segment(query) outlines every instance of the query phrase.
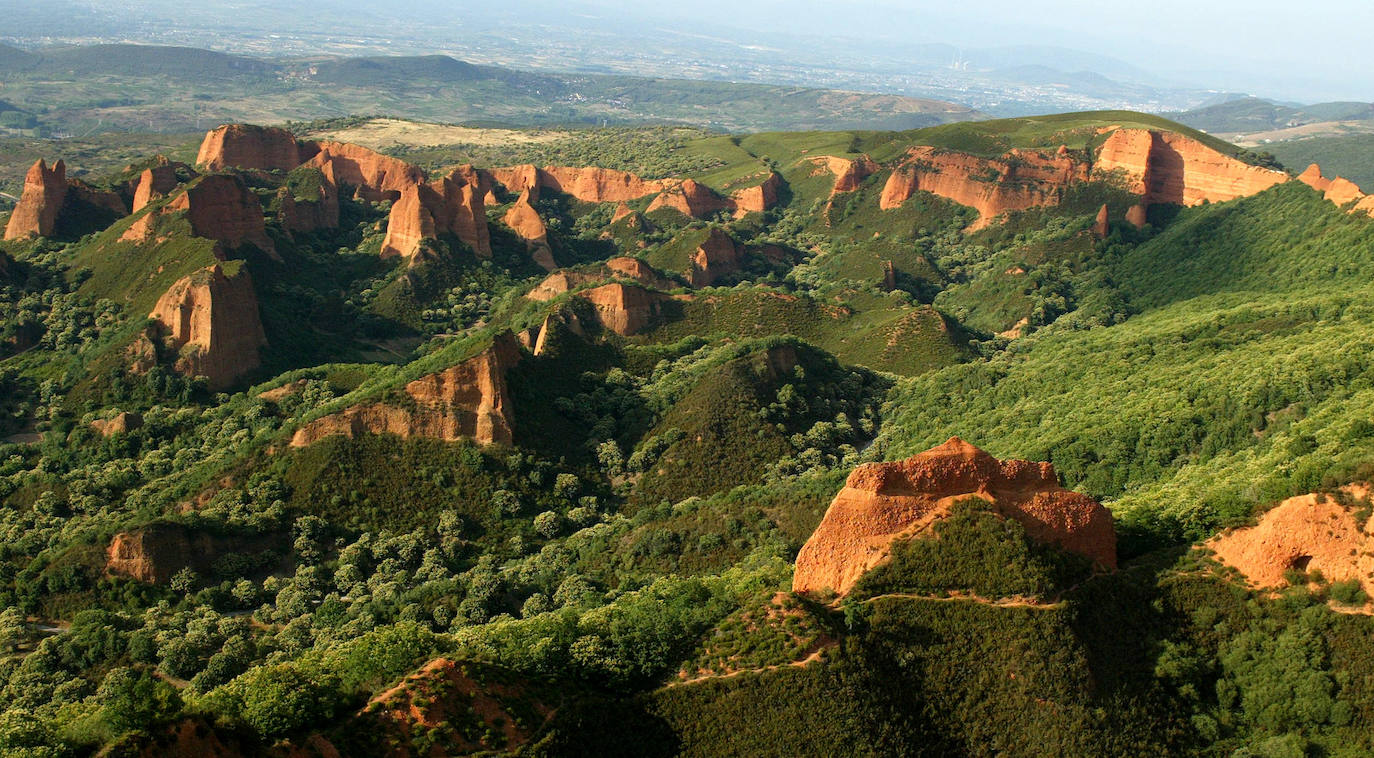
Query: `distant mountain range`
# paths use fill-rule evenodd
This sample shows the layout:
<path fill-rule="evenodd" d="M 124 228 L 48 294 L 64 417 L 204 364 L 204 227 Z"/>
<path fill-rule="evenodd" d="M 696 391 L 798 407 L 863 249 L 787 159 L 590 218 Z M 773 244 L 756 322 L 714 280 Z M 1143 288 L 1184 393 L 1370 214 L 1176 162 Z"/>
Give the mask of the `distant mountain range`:
<path fill-rule="evenodd" d="M 185 47 L 113 44 L 25 50 L 0 46 L 0 69 L 9 102 L 23 110 L 42 110 L 42 125 L 47 131 L 72 134 L 98 130 L 180 131 L 237 119 L 279 123 L 377 112 L 430 121 L 493 123 L 526 126 L 626 124 L 680 124 L 732 131 L 795 129 L 907 129 L 982 117 L 976 110 L 950 103 L 901 96 L 857 94 L 834 90 L 743 83 L 657 79 L 616 75 L 535 73 L 498 66 L 476 65 L 445 56 L 259 58 Z"/>

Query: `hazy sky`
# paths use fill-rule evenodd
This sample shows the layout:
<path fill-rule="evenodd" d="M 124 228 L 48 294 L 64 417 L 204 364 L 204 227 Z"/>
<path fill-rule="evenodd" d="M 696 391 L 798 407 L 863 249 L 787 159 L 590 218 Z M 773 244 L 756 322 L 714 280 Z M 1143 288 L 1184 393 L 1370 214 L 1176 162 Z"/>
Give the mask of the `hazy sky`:
<path fill-rule="evenodd" d="M 723 24 L 756 32 L 762 39 L 777 32 L 831 34 L 979 46 L 1027 44 L 1062 46 L 1115 56 L 1147 70 L 1194 84 L 1304 100 L 1347 99 L 1374 100 L 1374 0 L 1163 0 L 1124 2 L 1113 0 L 966 0 L 962 2 L 915 0 L 699 0 L 681 3 L 659 3 L 622 0 L 567 0 L 559 5 L 616 14 L 676 17 L 680 23 L 704 29 Z M 541 4 L 534 0 L 514 0 L 513 6 Z"/>

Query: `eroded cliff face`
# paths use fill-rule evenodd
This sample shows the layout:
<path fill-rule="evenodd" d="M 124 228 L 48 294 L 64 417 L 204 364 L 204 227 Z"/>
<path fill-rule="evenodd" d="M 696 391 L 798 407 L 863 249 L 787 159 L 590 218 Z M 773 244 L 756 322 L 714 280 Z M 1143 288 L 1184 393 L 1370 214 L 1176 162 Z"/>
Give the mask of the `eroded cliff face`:
<path fill-rule="evenodd" d="M 1089 497 L 1060 487 L 1051 464 L 1015 460 L 1001 461 L 956 437 L 945 443 L 904 461 L 863 465 L 855 469 L 798 555 L 793 584 L 795 592 L 848 592 L 867 570 L 887 560 L 893 541 L 915 535 L 949 514 L 954 503 L 973 496 L 989 502 L 996 512 L 1023 525 L 1029 537 L 1090 558 L 1099 568 L 1110 569 L 1116 566 L 1115 534 L 1110 513 Z"/>
<path fill-rule="evenodd" d="M 809 159 L 817 168 L 817 172 L 827 171 L 835 177 L 831 192 L 832 199 L 835 195 L 856 191 L 861 185 L 863 180 L 879 170 L 879 166 L 866 155 L 854 159 L 832 156 L 821 156 Z"/>
<path fill-rule="evenodd" d="M 541 217 L 531 204 L 528 190 L 523 190 L 517 200 L 505 214 L 503 222 L 515 232 L 525 243 L 533 260 L 547 271 L 554 271 L 558 267 L 549 244 L 547 228 Z"/>
<path fill-rule="evenodd" d="M 207 172 L 221 171 L 228 168 L 289 171 L 309 159 L 314 150 L 314 143 L 299 144 L 294 135 L 284 129 L 243 124 L 222 125 L 207 133 L 200 147 L 196 163 Z"/>
<path fill-rule="evenodd" d="M 339 226 L 339 201 L 337 180 L 332 161 L 320 168 L 309 199 L 297 199 L 289 186 L 283 186 L 278 193 L 279 207 L 278 220 L 282 228 L 290 232 L 304 233 L 322 229 L 333 229 Z"/>
<path fill-rule="evenodd" d="M 694 287 L 702 287 L 709 286 L 721 277 L 739 271 L 742 253 L 736 241 L 720 228 L 712 228 L 708 236 L 696 250 L 692 258 L 692 269 L 689 275 L 690 284 Z"/>
<path fill-rule="evenodd" d="M 1054 152 L 1015 149 L 998 159 L 989 159 L 927 146 L 911 148 L 902 163 L 896 167 L 885 185 L 880 200 L 880 207 L 885 210 L 901 207 L 917 190 L 924 190 L 977 210 L 980 216 L 973 228 L 984 228 L 995 218 L 1008 212 L 1059 204 L 1068 185 L 1088 180 L 1089 166 L 1065 150 Z"/>
<path fill-rule="evenodd" d="M 159 218 L 170 214 L 184 213 L 195 236 L 217 240 L 232 248 L 251 243 L 272 256 L 276 256 L 275 246 L 266 233 L 262 208 L 255 194 L 236 176 L 229 174 L 213 174 L 202 177 L 188 184 L 186 188 L 159 209 L 148 211 L 125 231 L 120 240 L 138 243 L 151 241 L 159 234 Z"/>
<path fill-rule="evenodd" d="M 632 173 L 596 167 L 580 167 L 546 166 L 538 172 L 539 186 L 570 195 L 579 200 L 596 203 L 629 201 L 662 191 L 673 184 L 672 180 L 645 180 Z"/>
<path fill-rule="evenodd" d="M 1297 179 L 1323 194 L 1326 199 L 1339 207 L 1354 202 L 1351 213 L 1365 213 L 1374 217 L 1374 196 L 1366 196 L 1358 185 L 1341 177 L 1330 179 L 1324 177 L 1319 165 L 1311 164 Z"/>
<path fill-rule="evenodd" d="M 1118 129 L 1111 132 L 1097 153 L 1093 171 L 1107 173 L 1119 171 L 1126 177 L 1130 191 L 1142 196 L 1142 204 L 1169 203 L 1192 206 L 1207 202 L 1223 202 L 1255 194 L 1290 179 L 1283 172 L 1250 165 L 1218 152 L 1191 138 L 1176 133 L 1141 129 Z"/>
<path fill-rule="evenodd" d="M 751 212 L 764 212 L 776 206 L 783 181 L 780 175 L 770 171 L 762 183 L 756 186 L 744 188 L 731 193 L 731 200 L 734 206 L 736 216 L 742 216 Z"/>
<path fill-rule="evenodd" d="M 134 186 L 131 212 L 136 213 L 141 210 L 154 200 L 167 195 L 175 189 L 179 182 L 177 174 L 177 166 L 164 158 L 160 163 L 144 170 L 140 175 Z"/>
<path fill-rule="evenodd" d="M 404 406 L 380 402 L 357 406 L 312 421 L 297 430 L 290 443 L 292 447 L 305 447 L 333 435 L 353 437 L 363 434 L 394 434 L 401 437 L 424 437 L 447 441 L 470 439 L 482 444 L 512 444 L 514 420 L 505 374 L 520 361 L 520 346 L 511 332 L 502 332 L 486 350 L 448 369 L 410 382 L 403 389 L 411 402 Z"/>
<path fill-rule="evenodd" d="M 735 204 L 733 200 L 722 197 L 709 188 L 690 179 L 686 179 L 675 185 L 664 190 L 652 201 L 645 212 L 649 213 L 666 208 L 671 208 L 691 218 L 703 219 L 723 210 L 735 210 Z"/>
<path fill-rule="evenodd" d="M 426 178 L 422 169 L 406 162 L 357 145 L 329 141 L 317 143 L 318 152 L 305 164 L 322 170 L 326 164 L 332 164 L 333 173 L 337 182 L 354 188 L 355 196 L 371 202 L 394 201 L 408 189 L 424 183 Z"/>
<path fill-rule="evenodd" d="M 1261 516 L 1257 525 L 1229 530 L 1205 543 L 1218 560 L 1239 570 L 1253 586 L 1275 590 L 1289 585 L 1285 573 L 1292 569 L 1305 572 L 1318 571 L 1329 581 L 1358 580 L 1367 594 L 1374 596 L 1374 519 L 1366 515 L 1360 519 L 1359 508 L 1340 504 L 1334 497 L 1323 494 L 1309 494 L 1289 498 Z M 1369 500 L 1369 485 L 1358 484 L 1344 487 L 1345 494 L 1354 501 Z"/>
<path fill-rule="evenodd" d="M 679 283 L 666 277 L 642 260 L 625 256 L 613 258 L 590 270 L 563 270 L 552 273 L 526 295 L 529 299 L 540 302 L 549 301 L 565 293 L 590 284 L 616 278 L 629 279 L 652 289 L 664 290 L 679 287 Z"/>
<path fill-rule="evenodd" d="M 68 188 L 65 163 L 59 159 L 50 169 L 44 160 L 39 158 L 27 172 L 21 196 L 7 224 L 4 238 L 8 240 L 52 236 L 65 200 Z"/>
<path fill-rule="evenodd" d="M 200 572 L 207 571 L 217 557 L 234 547 L 227 541 L 216 540 L 208 535 L 192 533 L 179 525 L 161 524 L 118 533 L 112 539 L 107 549 L 106 571 L 111 575 L 127 577 L 153 584 L 165 584 L 180 571 L 187 568 Z"/>
<path fill-rule="evenodd" d="M 467 183 L 460 172 L 456 171 L 430 184 L 417 184 L 406 186 L 392 206 L 388 220 L 387 234 L 382 247 L 383 256 L 396 255 L 412 259 L 421 249 L 425 240 L 435 239 L 442 233 L 452 234 L 471 247 L 479 258 L 491 257 L 490 234 L 485 214 L 484 195 L 479 185 Z"/>
<path fill-rule="evenodd" d="M 661 293 L 649 291 L 641 287 L 619 283 L 611 283 L 581 292 L 578 296 L 585 299 L 593 306 L 598 320 L 603 327 L 621 336 L 631 336 L 641 332 L 651 325 L 661 311 L 661 303 L 669 297 Z"/>
<path fill-rule="evenodd" d="M 266 344 L 252 281 L 246 267 L 229 277 L 218 264 L 177 281 L 159 300 L 148 318 L 160 323 L 166 346 L 176 354 L 175 369 L 186 376 L 205 376 L 214 390 L 225 389 L 260 365 L 259 348 Z"/>

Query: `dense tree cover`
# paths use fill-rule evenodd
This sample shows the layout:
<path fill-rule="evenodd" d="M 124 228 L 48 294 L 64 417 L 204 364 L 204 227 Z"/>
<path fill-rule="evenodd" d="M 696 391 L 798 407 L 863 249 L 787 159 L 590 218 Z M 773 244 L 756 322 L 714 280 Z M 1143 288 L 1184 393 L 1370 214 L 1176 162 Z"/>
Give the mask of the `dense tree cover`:
<path fill-rule="evenodd" d="M 268 224 L 284 262 L 245 251 L 269 339 L 259 385 L 219 394 L 161 364 L 135 375 L 123 353 L 156 289 L 138 267 L 107 257 L 98 237 L 6 246 L 14 260 L 0 289 L 0 431 L 42 434 L 0 442 L 0 746 L 8 755 L 77 755 L 153 744 L 185 721 L 251 751 L 318 732 L 358 755 L 380 750 L 369 700 L 440 654 L 466 665 L 471 686 L 501 695 L 532 731 L 531 754 L 1214 755 L 1357 755 L 1373 749 L 1359 726 L 1374 718 L 1374 626 L 1355 609 L 1363 591 L 1347 582 L 1252 595 L 1188 544 L 1248 518 L 1275 499 L 1369 477 L 1374 451 L 1368 267 L 1374 230 L 1295 184 L 1230 204 L 1154 211 L 1147 229 L 1116 228 L 1101 241 L 1086 230 L 1102 202 L 1118 216 L 1131 199 L 1107 183 L 1074 190 L 1057 209 L 1027 212 L 969 234 L 969 212 L 922 193 L 897 212 L 875 211 L 884 172 L 832 203 L 830 177 L 803 159 L 831 139 L 876 152 L 895 148 L 873 135 L 756 135 L 736 139 L 669 130 L 564 136 L 498 162 L 600 163 L 658 177 L 697 172 L 729 184 L 775 168 L 789 181 L 783 206 L 763 214 L 699 221 L 664 212 L 639 236 L 610 227 L 610 211 L 548 192 L 540 201 L 560 262 L 592 264 L 629 251 L 678 274 L 713 225 L 751 250 L 733 278 L 665 303 L 645 334 L 624 338 L 597 329 L 591 306 L 568 295 L 541 303 L 522 296 L 543 274 L 492 207 L 494 257 L 480 261 L 456 239 L 437 240 L 426 263 L 412 267 L 378 259 L 386 205 L 346 200 L 340 230 L 293 237 Z M 895 551 L 841 605 L 789 596 L 790 563 L 855 464 L 908 456 L 954 433 L 1001 456 L 1053 461 L 1065 484 L 1105 500 L 1117 516 L 1124 570 L 1101 576 L 973 504 Z M 516 429 L 513 447 L 362 434 L 290 449 L 289 435 L 306 422 L 362 402 L 405 402 L 404 384 L 475 355 L 499 329 L 526 330 L 558 311 L 540 352 L 506 373 Z M 200 554 L 156 585 L 113 575 L 105 568 L 111 536 L 126 529 L 183 538 Z M 454 709 L 452 724 L 411 732 L 410 750 L 470 743 L 507 747 L 505 731 L 472 709 Z M 176 268 L 207 251 L 172 245 L 137 263 Z M 143 423 L 106 438 L 90 426 L 123 410 Z M 987 142 L 1058 140 L 1045 123 Z M 305 175 L 253 178 L 268 197 L 275 181 L 308 193 Z M 931 137 L 973 139 L 967 127 Z"/>

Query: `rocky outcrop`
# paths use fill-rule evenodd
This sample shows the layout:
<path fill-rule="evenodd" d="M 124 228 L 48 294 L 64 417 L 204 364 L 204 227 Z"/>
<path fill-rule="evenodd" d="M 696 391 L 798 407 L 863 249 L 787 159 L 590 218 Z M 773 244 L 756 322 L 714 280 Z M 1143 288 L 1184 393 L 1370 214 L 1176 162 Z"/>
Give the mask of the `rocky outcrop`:
<path fill-rule="evenodd" d="M 225 174 L 206 175 L 189 185 L 185 192 L 171 200 L 163 209 L 169 212 L 184 211 L 196 236 L 222 241 L 229 247 L 238 247 L 250 243 L 262 250 L 275 255 L 275 246 L 266 234 L 262 207 L 256 195 L 236 176 Z"/>
<path fill-rule="evenodd" d="M 143 425 L 143 417 L 138 413 L 120 412 L 109 419 L 97 419 L 91 422 L 91 428 L 105 437 L 109 437 L 119 434 L 124 434 L 137 429 Z"/>
<path fill-rule="evenodd" d="M 1059 204 L 1068 185 L 1088 180 L 1088 165 L 1065 150 L 1054 152 L 1013 149 L 999 159 L 989 159 L 927 146 L 920 146 L 911 149 L 886 182 L 879 202 L 883 210 L 898 208 L 918 190 L 927 191 L 977 210 L 980 216 L 973 229 L 985 227 L 995 218 L 1008 212 Z"/>
<path fill-rule="evenodd" d="M 584 286 L 617 278 L 629 279 L 650 288 L 662 290 L 680 287 L 679 283 L 664 276 L 644 261 L 634 258 L 621 256 L 613 258 L 594 268 L 577 270 L 563 270 L 552 273 L 525 296 L 531 300 L 545 302 Z"/>
<path fill-rule="evenodd" d="M 702 287 L 709 286 L 719 278 L 739 271 L 742 252 L 739 246 L 731 236 L 720 228 L 712 228 L 707 237 L 698 247 L 692 257 L 692 268 L 689 274 L 689 282 L 694 287 Z"/>
<path fill-rule="evenodd" d="M 546 166 L 538 172 L 539 185 L 552 191 L 564 193 L 584 202 L 599 203 L 629 201 L 659 192 L 672 184 L 671 180 L 645 180 L 632 173 L 595 167 L 574 168 L 570 167 Z M 518 191 L 523 188 L 508 188 Z"/>
<path fill-rule="evenodd" d="M 1352 212 L 1362 212 L 1374 218 L 1374 195 L 1364 197 L 1353 207 Z"/>
<path fill-rule="evenodd" d="M 252 281 L 246 268 L 240 268 L 234 275 L 227 275 L 218 263 L 179 280 L 159 300 L 148 318 L 161 323 L 163 337 L 168 348 L 176 354 L 175 369 L 186 376 L 205 376 L 212 389 L 220 390 L 231 386 L 240 378 L 260 366 L 259 348 L 266 344 Z"/>
<path fill-rule="evenodd" d="M 1326 199 L 1339 207 L 1354 202 L 1351 213 L 1364 213 L 1374 217 L 1374 196 L 1366 196 L 1358 185 L 1341 177 L 1326 180 L 1319 165 L 1312 164 L 1296 178 L 1301 182 L 1322 193 Z"/>
<path fill-rule="evenodd" d="M 340 210 L 337 181 L 332 161 L 317 169 L 296 169 L 307 172 L 278 190 L 278 220 L 284 230 L 295 233 L 306 233 L 321 229 L 333 229 L 338 227 Z M 298 196 L 293 187 L 305 190 Z"/>
<path fill-rule="evenodd" d="M 247 546 L 228 539 L 218 539 L 206 534 L 192 532 L 182 526 L 171 524 L 158 524 L 115 534 L 107 548 L 106 570 L 110 575 L 126 577 L 153 584 L 165 584 L 180 571 L 188 568 L 202 574 L 208 571 L 217 557 Z"/>
<path fill-rule="evenodd" d="M 1320 166 L 1314 163 L 1309 165 L 1296 179 L 1301 182 L 1324 194 L 1330 186 L 1332 182 L 1323 176 Z"/>
<path fill-rule="evenodd" d="M 781 176 L 776 173 L 770 171 L 766 179 L 758 185 L 738 190 L 731 194 L 731 199 L 737 217 L 753 212 L 764 212 L 776 206 L 780 191 L 783 185 Z"/>
<path fill-rule="evenodd" d="M 835 177 L 830 196 L 856 191 L 866 178 L 879 170 L 879 166 L 866 155 L 854 159 L 832 156 L 821 156 L 808 159 L 817 167 L 817 171 L 827 171 Z"/>
<path fill-rule="evenodd" d="M 370 202 L 395 201 L 407 190 L 425 182 L 426 178 L 423 169 L 406 162 L 357 145 L 334 142 L 319 142 L 317 153 L 305 164 L 322 170 L 326 164 L 332 164 L 335 179 L 341 185 L 353 187 L 355 196 Z"/>
<path fill-rule="evenodd" d="M 155 199 L 165 196 L 174 190 L 179 183 L 176 165 L 162 158 L 157 164 L 145 169 L 136 181 L 133 190 L 133 197 L 131 209 L 131 213 L 137 213 Z"/>
<path fill-rule="evenodd" d="M 663 191 L 651 202 L 646 211 L 650 213 L 665 208 L 670 208 L 692 218 L 703 219 L 723 210 L 735 210 L 736 206 L 734 201 L 720 196 L 711 189 L 691 179 L 686 179 Z"/>
<path fill-rule="evenodd" d="M 44 160 L 39 159 L 27 172 L 20 200 L 13 211 L 6 228 L 4 239 L 8 240 L 35 237 L 49 237 L 53 235 L 65 200 L 68 188 L 65 163 L 59 159 L 50 169 Z"/>
<path fill-rule="evenodd" d="M 394 434 L 403 438 L 424 437 L 447 441 L 470 439 L 482 444 L 512 444 L 514 423 L 512 404 L 504 375 L 520 361 L 520 346 L 509 331 L 496 337 L 486 350 L 446 370 L 419 378 L 407 384 L 404 389 L 407 401 L 404 405 L 379 402 L 356 406 L 312 421 L 297 430 L 290 443 L 292 447 L 304 447 L 331 436 L 355 437 L 362 434 Z"/>
<path fill-rule="evenodd" d="M 406 187 L 392 206 L 388 220 L 387 234 L 382 247 L 382 256 L 398 255 L 412 260 L 421 249 L 425 240 L 437 239 L 440 234 L 452 234 L 473 249 L 478 257 L 487 258 L 491 256 L 490 237 L 480 185 L 468 183 L 458 170 L 430 184 L 417 184 Z"/>
<path fill-rule="evenodd" d="M 1374 596 L 1374 521 L 1367 514 L 1357 519 L 1358 509 L 1343 505 L 1333 497 L 1320 494 L 1308 494 L 1287 499 L 1262 515 L 1257 525 L 1230 530 L 1211 539 L 1206 545 L 1222 563 L 1237 568 L 1255 587 L 1280 589 L 1288 584 L 1286 574 L 1290 569 L 1304 572 L 1319 571 L 1327 581 L 1359 580 L 1367 594 Z M 1366 501 L 1370 493 L 1367 485 L 1351 485 L 1344 490 L 1351 499 Z"/>
<path fill-rule="evenodd" d="M 547 227 L 538 213 L 531 204 L 529 190 L 522 190 L 519 197 L 504 216 L 503 222 L 515 232 L 526 244 L 532 259 L 547 271 L 553 271 L 557 268 L 548 239 Z"/>
<path fill-rule="evenodd" d="M 660 314 L 662 302 L 669 298 L 661 293 L 649 291 L 641 287 L 617 283 L 611 283 L 581 292 L 578 296 L 586 300 L 593 306 L 597 319 L 603 327 L 621 336 L 630 336 L 640 333 L 653 323 Z"/>
<path fill-rule="evenodd" d="M 283 129 L 242 124 L 222 125 L 208 132 L 200 147 L 196 162 L 204 171 L 213 172 L 233 168 L 273 171 L 290 171 L 312 156 L 315 143 L 299 144 L 293 134 Z"/>
<path fill-rule="evenodd" d="M 868 569 L 886 561 L 893 541 L 916 536 L 950 513 L 953 503 L 974 497 L 987 501 L 997 513 L 1022 525 L 1030 537 L 1091 559 L 1098 568 L 1110 569 L 1116 566 L 1115 536 L 1111 514 L 1089 497 L 1061 488 L 1051 464 L 1015 460 L 1001 461 L 956 437 L 945 443 L 904 461 L 863 465 L 856 468 L 797 557 L 792 590 L 800 593 L 833 590 L 843 596 Z"/>
<path fill-rule="evenodd" d="M 1110 230 L 1109 211 L 1107 204 L 1103 204 L 1095 218 L 1092 228 L 1092 233 L 1095 238 L 1102 239 L 1108 235 Z"/>
<path fill-rule="evenodd" d="M 1222 202 L 1255 194 L 1288 180 L 1288 175 L 1282 172 L 1250 165 L 1215 150 L 1192 138 L 1177 133 L 1155 130 L 1119 129 L 1111 132 L 1097 153 L 1093 172 L 1108 174 L 1119 171 L 1124 175 L 1130 191 L 1141 196 L 1143 205 L 1166 203 L 1193 206 L 1208 202 Z"/>

